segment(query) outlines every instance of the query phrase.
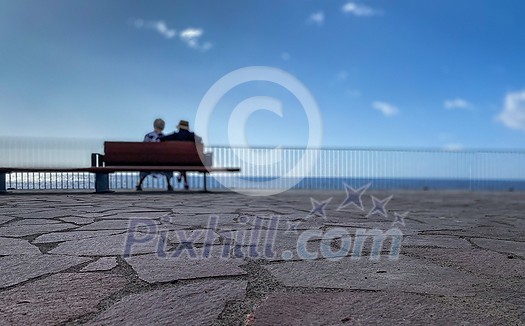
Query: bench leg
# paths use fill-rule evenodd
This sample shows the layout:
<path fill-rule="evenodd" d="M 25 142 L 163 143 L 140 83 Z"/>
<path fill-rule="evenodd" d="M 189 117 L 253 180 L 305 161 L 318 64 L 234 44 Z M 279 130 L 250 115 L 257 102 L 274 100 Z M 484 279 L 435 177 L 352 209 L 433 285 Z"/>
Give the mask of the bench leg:
<path fill-rule="evenodd" d="M 109 174 L 107 173 L 96 173 L 95 176 L 95 192 L 98 193 L 106 193 L 111 192 L 109 188 Z"/>
<path fill-rule="evenodd" d="M 0 193 L 6 193 L 6 173 L 4 172 L 0 172 Z"/>

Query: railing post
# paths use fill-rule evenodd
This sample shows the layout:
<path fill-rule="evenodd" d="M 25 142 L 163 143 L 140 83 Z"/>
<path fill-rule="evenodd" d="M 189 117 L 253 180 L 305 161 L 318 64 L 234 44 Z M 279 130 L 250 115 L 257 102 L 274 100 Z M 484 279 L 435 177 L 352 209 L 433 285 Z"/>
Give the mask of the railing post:
<path fill-rule="evenodd" d="M 204 172 L 203 175 L 203 187 L 204 192 L 207 192 L 207 180 L 206 182 L 207 176 L 207 172 Z"/>
<path fill-rule="evenodd" d="M 0 172 L 0 193 L 6 193 L 6 172 Z"/>
<path fill-rule="evenodd" d="M 109 173 L 96 173 L 95 176 L 95 192 L 98 193 L 104 193 L 111 192 L 109 188 Z"/>

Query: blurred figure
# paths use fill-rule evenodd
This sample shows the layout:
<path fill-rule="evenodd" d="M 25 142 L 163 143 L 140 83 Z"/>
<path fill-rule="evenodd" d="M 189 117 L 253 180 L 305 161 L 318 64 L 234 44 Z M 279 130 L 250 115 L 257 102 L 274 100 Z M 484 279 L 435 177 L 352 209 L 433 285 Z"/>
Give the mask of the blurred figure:
<path fill-rule="evenodd" d="M 160 142 L 160 138 L 164 136 L 163 131 L 165 127 L 165 122 L 161 119 L 156 119 L 153 124 L 155 130 L 147 134 L 146 134 L 143 141 L 146 142 Z M 173 187 L 171 186 L 170 181 L 173 176 L 173 172 L 140 172 L 139 179 L 136 189 L 138 191 L 142 191 L 142 184 L 145 178 L 149 175 L 151 175 L 156 178 L 158 174 L 166 177 L 168 186 L 168 191 L 172 191 Z"/>
<path fill-rule="evenodd" d="M 189 130 L 189 122 L 185 120 L 180 120 L 180 121 L 177 127 L 179 131 L 168 135 L 160 137 L 160 141 L 167 141 L 174 140 L 185 141 L 189 141 L 202 142 L 202 139 L 194 133 Z"/>
<path fill-rule="evenodd" d="M 179 141 L 192 141 L 200 143 L 202 142 L 202 139 L 194 133 L 189 130 L 189 122 L 185 120 L 180 120 L 180 121 L 177 127 L 179 131 L 168 135 L 160 137 L 160 141 L 172 141 L 176 140 Z M 177 182 L 181 182 L 182 177 L 184 180 L 184 187 L 187 191 L 189 188 L 186 172 L 181 172 L 177 178 Z"/>

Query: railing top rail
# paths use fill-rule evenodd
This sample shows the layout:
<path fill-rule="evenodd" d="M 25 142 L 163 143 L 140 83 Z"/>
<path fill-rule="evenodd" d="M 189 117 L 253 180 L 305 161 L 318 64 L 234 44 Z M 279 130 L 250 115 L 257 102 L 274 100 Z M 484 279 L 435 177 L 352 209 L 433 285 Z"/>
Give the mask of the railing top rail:
<path fill-rule="evenodd" d="M 414 152 L 449 153 L 453 154 L 472 153 L 503 154 L 525 154 L 525 148 L 472 148 L 450 149 L 435 147 L 396 147 L 351 146 L 347 147 L 333 146 L 325 146 L 327 147 L 312 148 L 308 150 L 333 151 L 360 151 L 383 152 Z M 23 145 L 31 144 L 30 145 L 47 143 L 51 146 L 64 146 L 68 147 L 77 145 L 90 147 L 103 145 L 104 140 L 110 140 L 112 139 L 89 138 L 76 138 L 72 137 L 64 138 L 51 137 L 9 136 L 0 136 L 0 147 L 4 146 L 10 148 L 18 144 Z M 265 150 L 278 148 L 275 146 L 267 145 L 250 147 L 232 146 L 221 144 L 205 144 L 206 148 L 235 149 L 254 149 Z M 280 146 L 284 150 L 306 150 L 306 146 Z M 134 139 L 119 139 L 129 141 Z M 138 138 L 133 140 L 140 141 Z"/>
<path fill-rule="evenodd" d="M 441 148 L 431 147 L 427 148 L 421 147 L 332 147 L 310 148 L 295 146 L 289 146 L 285 147 L 281 147 L 282 150 L 301 150 L 340 151 L 362 151 L 395 152 L 422 152 L 445 153 L 455 154 L 468 153 L 483 153 L 506 154 L 525 154 L 525 149 L 486 149 L 478 148 L 454 150 L 449 150 Z M 230 149 L 242 149 L 269 150 L 276 149 L 279 147 L 265 146 L 242 147 L 240 146 L 216 145 L 208 145 L 207 148 Z"/>

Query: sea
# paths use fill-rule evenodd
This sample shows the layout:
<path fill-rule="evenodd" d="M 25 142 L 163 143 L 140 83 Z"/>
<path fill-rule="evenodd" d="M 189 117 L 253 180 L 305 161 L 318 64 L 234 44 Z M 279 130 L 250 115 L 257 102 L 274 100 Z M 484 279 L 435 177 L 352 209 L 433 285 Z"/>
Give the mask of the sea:
<path fill-rule="evenodd" d="M 214 176 L 207 176 L 207 186 L 209 190 L 248 189 L 281 189 L 285 188 L 298 189 L 327 190 L 344 190 L 346 185 L 356 189 L 367 185 L 369 190 L 453 190 L 474 191 L 525 191 L 525 180 L 465 179 L 447 178 L 379 178 L 341 177 L 309 177 L 292 179 L 288 178 L 256 177 L 239 177 L 228 175 Z M 88 173 L 19 173 L 6 176 L 6 188 L 12 190 L 57 190 L 80 189 L 94 189 L 94 176 Z M 110 188 L 116 190 L 133 190 L 138 182 L 138 173 L 115 173 L 110 176 Z M 167 187 L 166 180 L 160 176 L 150 176 L 144 181 L 143 189 L 162 189 Z M 195 189 L 203 188 L 203 178 L 201 174 L 193 174 L 189 173 L 188 178 L 190 188 Z M 175 178 L 172 182 L 174 188 L 182 189 L 183 185 L 178 183 Z"/>

